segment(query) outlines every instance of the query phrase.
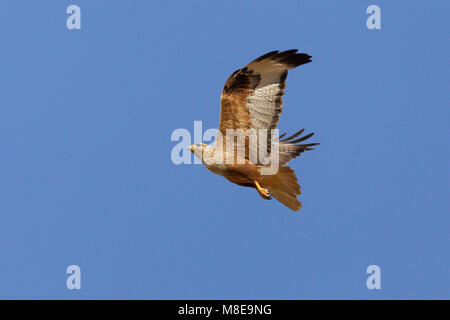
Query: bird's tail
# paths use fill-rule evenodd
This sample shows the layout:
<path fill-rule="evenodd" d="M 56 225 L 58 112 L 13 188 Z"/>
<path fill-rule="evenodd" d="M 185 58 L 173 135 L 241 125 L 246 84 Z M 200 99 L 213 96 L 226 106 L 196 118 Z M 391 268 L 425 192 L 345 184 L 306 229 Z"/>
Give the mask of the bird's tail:
<path fill-rule="evenodd" d="M 280 166 L 277 174 L 273 175 L 263 175 L 262 178 L 261 185 L 269 190 L 272 196 L 274 197 L 286 206 L 295 211 L 299 211 L 301 207 L 301 203 L 296 197 L 301 194 L 300 190 L 294 170 L 287 166 Z"/>

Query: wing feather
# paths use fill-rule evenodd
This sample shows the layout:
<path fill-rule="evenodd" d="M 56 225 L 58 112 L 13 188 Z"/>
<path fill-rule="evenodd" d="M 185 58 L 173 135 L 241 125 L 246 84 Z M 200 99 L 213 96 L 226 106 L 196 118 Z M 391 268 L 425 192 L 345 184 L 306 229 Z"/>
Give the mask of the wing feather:
<path fill-rule="evenodd" d="M 261 129 L 269 130 L 266 143 L 269 155 L 272 142 L 272 138 L 271 129 L 275 129 L 279 121 L 282 110 L 283 103 L 282 98 L 286 84 L 288 70 L 311 61 L 309 55 L 302 53 L 297 53 L 296 49 L 281 52 L 273 51 L 268 53 L 254 60 L 245 67 L 236 71 L 228 78 L 223 89 L 221 97 L 221 112 L 219 126 L 219 130 L 225 138 L 227 129 L 235 130 L 240 129 L 246 131 L 254 129 L 257 133 Z M 248 149 L 257 149 L 256 145 L 250 146 L 247 145 L 245 154 L 248 155 Z"/>

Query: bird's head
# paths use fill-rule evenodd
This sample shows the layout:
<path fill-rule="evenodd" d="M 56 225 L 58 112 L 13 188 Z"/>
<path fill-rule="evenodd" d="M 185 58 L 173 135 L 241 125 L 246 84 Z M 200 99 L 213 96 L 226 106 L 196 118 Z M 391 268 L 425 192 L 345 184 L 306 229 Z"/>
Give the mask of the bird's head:
<path fill-rule="evenodd" d="M 197 143 L 189 146 L 186 148 L 189 150 L 196 156 L 200 159 L 203 159 L 203 155 L 206 150 L 208 147 L 208 145 L 201 143 Z"/>

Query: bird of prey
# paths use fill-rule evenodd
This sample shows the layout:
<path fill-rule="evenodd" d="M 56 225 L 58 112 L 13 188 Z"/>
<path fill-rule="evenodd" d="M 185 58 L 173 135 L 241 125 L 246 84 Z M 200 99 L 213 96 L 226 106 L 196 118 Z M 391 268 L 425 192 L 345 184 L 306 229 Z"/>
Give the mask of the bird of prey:
<path fill-rule="evenodd" d="M 295 211 L 300 211 L 301 204 L 297 197 L 301 194 L 294 170 L 287 165 L 291 160 L 319 143 L 298 144 L 312 137 L 313 133 L 302 136 L 303 129 L 288 137 L 283 138 L 285 134 L 278 136 L 275 130 L 281 114 L 283 103 L 282 98 L 286 84 L 285 80 L 289 70 L 312 61 L 310 56 L 294 49 L 281 52 L 277 51 L 270 52 L 256 59 L 243 68 L 233 72 L 226 82 L 221 95 L 221 110 L 218 134 L 213 144 L 209 145 L 198 143 L 188 146 L 189 150 L 200 159 L 209 170 L 224 177 L 230 181 L 241 186 L 255 188 L 263 199 L 269 200 L 272 196 L 289 208 Z M 239 139 L 239 135 L 229 135 L 230 131 L 243 134 L 244 139 Z M 263 148 L 265 157 L 259 158 L 254 154 L 259 155 Z M 268 170 L 275 163 L 276 167 L 273 171 Z"/>

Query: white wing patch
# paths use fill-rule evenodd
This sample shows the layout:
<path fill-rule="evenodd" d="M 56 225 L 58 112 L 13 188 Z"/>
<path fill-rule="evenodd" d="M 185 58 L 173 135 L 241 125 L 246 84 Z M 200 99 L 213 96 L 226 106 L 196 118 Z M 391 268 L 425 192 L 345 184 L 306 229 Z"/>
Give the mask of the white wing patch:
<path fill-rule="evenodd" d="M 280 98 L 280 93 L 282 90 L 279 82 L 273 82 L 262 87 L 258 86 L 254 91 L 254 94 L 247 97 L 246 105 L 250 114 L 250 122 L 255 129 L 271 129 L 275 128 L 278 122 L 280 113 L 282 112 L 282 102 Z"/>

